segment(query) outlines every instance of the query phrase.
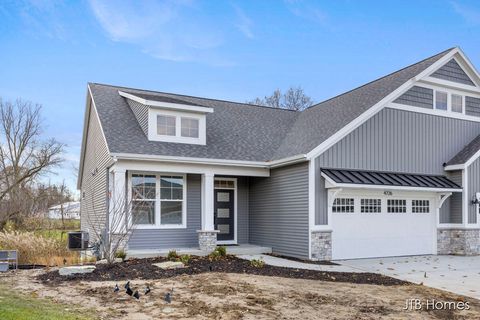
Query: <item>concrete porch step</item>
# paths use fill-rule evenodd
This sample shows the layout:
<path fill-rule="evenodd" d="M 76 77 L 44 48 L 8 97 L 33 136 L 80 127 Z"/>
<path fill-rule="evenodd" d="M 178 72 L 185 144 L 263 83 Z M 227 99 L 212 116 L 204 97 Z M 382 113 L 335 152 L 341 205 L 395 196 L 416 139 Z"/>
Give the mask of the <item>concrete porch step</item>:
<path fill-rule="evenodd" d="M 198 248 L 173 248 L 169 249 L 151 249 L 133 250 L 131 249 L 127 250 L 127 258 L 149 258 L 161 256 L 163 257 L 167 255 L 170 250 L 175 250 L 179 254 L 186 254 L 200 256 L 204 256 L 208 254 L 204 251 L 203 251 Z M 261 254 L 272 253 L 272 247 L 266 247 L 249 244 L 242 244 L 240 245 L 225 245 L 227 249 L 227 254 L 238 255 L 252 255 Z"/>

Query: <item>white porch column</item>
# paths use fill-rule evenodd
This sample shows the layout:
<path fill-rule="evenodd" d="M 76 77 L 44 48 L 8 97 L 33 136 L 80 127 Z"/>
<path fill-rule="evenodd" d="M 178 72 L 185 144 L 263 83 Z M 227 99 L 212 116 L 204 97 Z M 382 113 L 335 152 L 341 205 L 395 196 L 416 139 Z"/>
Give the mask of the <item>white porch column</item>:
<path fill-rule="evenodd" d="M 214 173 L 203 173 L 202 176 L 201 192 L 202 196 L 202 200 L 201 225 L 202 229 L 197 231 L 198 234 L 199 246 L 200 249 L 206 252 L 210 252 L 215 250 L 217 242 L 217 235 L 218 231 L 214 229 Z"/>
<path fill-rule="evenodd" d="M 206 173 L 202 175 L 202 231 L 211 231 L 215 230 L 214 227 L 214 173 Z"/>
<path fill-rule="evenodd" d="M 111 170 L 109 174 L 109 228 L 109 233 L 121 233 L 126 232 L 127 228 L 127 213 L 128 211 L 126 207 L 127 203 L 128 203 L 126 198 L 127 194 L 126 189 L 127 184 L 126 173 L 125 169 L 114 168 L 116 169 Z"/>

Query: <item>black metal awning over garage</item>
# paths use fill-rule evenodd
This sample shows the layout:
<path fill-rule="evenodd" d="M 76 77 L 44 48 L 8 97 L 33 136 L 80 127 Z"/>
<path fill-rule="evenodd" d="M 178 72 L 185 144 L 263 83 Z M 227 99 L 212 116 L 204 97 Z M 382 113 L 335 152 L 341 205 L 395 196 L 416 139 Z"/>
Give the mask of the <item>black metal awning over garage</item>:
<path fill-rule="evenodd" d="M 352 170 L 346 169 L 321 169 L 322 175 L 327 181 L 330 187 L 336 187 L 387 188 L 424 191 L 436 191 L 461 192 L 463 188 L 443 175 L 429 175 L 389 172 Z"/>

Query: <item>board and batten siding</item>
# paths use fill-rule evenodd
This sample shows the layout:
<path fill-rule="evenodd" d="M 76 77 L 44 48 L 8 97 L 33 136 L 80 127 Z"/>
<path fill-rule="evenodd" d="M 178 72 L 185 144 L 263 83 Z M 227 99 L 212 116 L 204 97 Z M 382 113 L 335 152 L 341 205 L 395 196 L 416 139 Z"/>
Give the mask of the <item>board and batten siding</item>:
<path fill-rule="evenodd" d="M 147 106 L 132 100 L 125 98 L 132 111 L 140 126 L 142 130 L 148 138 L 148 113 L 149 107 Z"/>
<path fill-rule="evenodd" d="M 80 205 L 81 219 L 81 230 L 90 232 L 90 242 L 95 242 L 98 235 L 102 234 L 105 226 L 105 221 L 107 214 L 107 199 L 108 167 L 112 165 L 113 161 L 103 136 L 101 126 L 95 109 L 92 104 L 88 117 L 88 121 L 85 145 L 81 187 L 80 185 L 81 197 Z"/>
<path fill-rule="evenodd" d="M 316 191 L 316 224 L 327 224 L 327 214 L 326 191 L 323 180 L 320 175 L 320 168 L 338 168 L 387 171 L 426 174 L 440 174 L 444 175 L 443 164 L 447 162 L 480 133 L 480 123 L 472 121 L 443 117 L 389 108 L 385 108 L 315 159 L 316 177 L 317 186 Z M 459 213 L 452 213 L 453 217 Z"/>
<path fill-rule="evenodd" d="M 450 61 L 436 71 L 430 76 L 433 77 L 459 83 L 474 86 L 476 85 L 473 82 L 457 62 L 452 58 Z"/>
<path fill-rule="evenodd" d="M 476 204 L 472 204 L 470 200 L 474 200 L 477 192 L 480 192 L 480 157 L 470 164 L 467 170 L 468 176 L 468 192 L 469 196 L 467 197 L 468 205 L 468 223 L 473 224 L 477 224 L 478 214 L 478 209 Z"/>
<path fill-rule="evenodd" d="M 308 162 L 284 167 L 272 169 L 268 178 L 250 178 L 249 191 L 249 239 L 252 244 L 271 247 L 274 253 L 293 257 L 308 258 L 309 246 L 308 205 Z"/>
<path fill-rule="evenodd" d="M 186 186 L 187 188 L 187 200 L 186 198 L 187 212 L 186 217 L 187 221 L 186 228 L 162 229 L 134 229 L 128 243 L 128 250 L 158 249 L 176 249 L 194 247 L 198 247 L 198 239 L 197 230 L 201 230 L 201 175 L 188 174 Z"/>

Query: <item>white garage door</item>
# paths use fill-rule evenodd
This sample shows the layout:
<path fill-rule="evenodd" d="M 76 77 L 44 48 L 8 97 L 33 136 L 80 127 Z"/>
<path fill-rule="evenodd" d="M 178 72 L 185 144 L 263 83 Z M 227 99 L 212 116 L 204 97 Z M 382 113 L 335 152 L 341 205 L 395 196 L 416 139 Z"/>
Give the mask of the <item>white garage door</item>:
<path fill-rule="evenodd" d="M 429 254 L 434 254 L 436 249 L 436 213 L 434 209 L 434 198 L 422 196 L 391 196 L 377 195 L 339 194 L 333 203 L 331 216 L 332 222 L 332 259 L 346 259 Z"/>

